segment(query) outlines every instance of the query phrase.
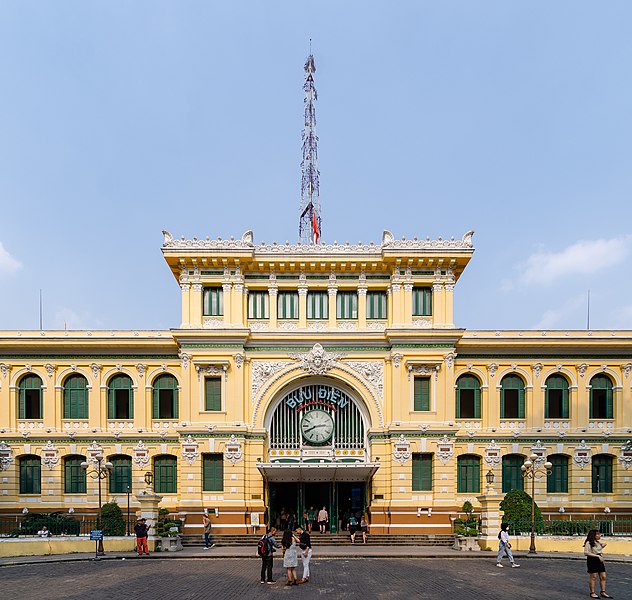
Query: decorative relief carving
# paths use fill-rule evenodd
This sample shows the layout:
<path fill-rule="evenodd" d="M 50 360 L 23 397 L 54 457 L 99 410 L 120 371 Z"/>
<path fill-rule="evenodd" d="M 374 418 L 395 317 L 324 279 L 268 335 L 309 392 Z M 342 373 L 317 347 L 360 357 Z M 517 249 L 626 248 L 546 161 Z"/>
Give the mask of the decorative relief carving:
<path fill-rule="evenodd" d="M 147 365 L 139 363 L 137 364 L 136 365 L 136 369 L 141 379 L 143 378 L 145 374 L 147 369 Z"/>
<path fill-rule="evenodd" d="M 181 442 L 182 448 L 181 453 L 183 458 L 189 465 L 193 465 L 196 461 L 199 456 L 198 446 L 200 445 L 198 443 L 190 434 L 186 439 Z"/>
<path fill-rule="evenodd" d="M 349 366 L 364 377 L 378 393 L 381 399 L 383 395 L 384 364 L 380 361 L 346 361 L 345 364 Z"/>
<path fill-rule="evenodd" d="M 267 321 L 250 321 L 249 324 L 251 331 L 268 331 L 269 327 L 269 325 Z"/>
<path fill-rule="evenodd" d="M 278 326 L 279 330 L 290 331 L 294 331 L 298 330 L 298 325 L 296 322 L 290 321 L 281 321 Z"/>
<path fill-rule="evenodd" d="M 234 357 L 236 367 L 240 369 L 244 363 L 246 358 L 244 353 L 237 353 Z"/>
<path fill-rule="evenodd" d="M 252 362 L 251 375 L 251 380 L 252 394 L 253 398 L 257 396 L 258 392 L 268 379 L 292 363 L 285 361 L 270 361 L 258 362 Z"/>
<path fill-rule="evenodd" d="M 391 358 L 393 362 L 393 364 L 395 368 L 399 368 L 401 364 L 401 362 L 403 358 L 403 354 L 395 352 L 391 352 Z"/>
<path fill-rule="evenodd" d="M 421 319 L 413 319 L 412 322 L 412 326 L 415 328 L 421 328 L 426 329 L 431 328 L 432 324 L 430 319 L 427 319 L 423 318 Z"/>
<path fill-rule="evenodd" d="M 58 451 L 55 445 L 54 446 L 50 440 L 43 446 L 41 454 L 41 462 L 51 470 L 59 463 L 59 456 Z"/>
<path fill-rule="evenodd" d="M 545 447 L 540 440 L 536 440 L 538 441 L 531 447 L 531 453 L 537 455 L 537 458 L 533 461 L 536 466 L 539 466 L 545 462 L 547 452 Z"/>
<path fill-rule="evenodd" d="M 622 447 L 620 453 L 619 460 L 622 465 L 626 470 L 632 466 L 632 441 L 628 440 Z"/>
<path fill-rule="evenodd" d="M 585 443 L 585 440 L 581 440 L 580 444 L 575 448 L 575 453 L 572 461 L 582 469 L 589 465 L 591 461 L 591 450 L 589 446 Z"/>
<path fill-rule="evenodd" d="M 203 328 L 210 329 L 217 329 L 225 327 L 224 321 L 223 319 L 206 317 L 203 321 Z"/>
<path fill-rule="evenodd" d="M 537 363 L 533 365 L 533 369 L 534 375 L 537 379 L 539 377 L 541 373 L 543 368 L 543 364 L 541 363 Z"/>
<path fill-rule="evenodd" d="M 187 370 L 191 360 L 191 355 L 186 353 L 179 353 L 179 355 L 178 355 L 181 360 L 182 366 L 183 369 Z"/>
<path fill-rule="evenodd" d="M 485 452 L 484 462 L 492 468 L 497 466 L 501 463 L 500 447 L 496 443 L 493 439 L 486 449 Z"/>
<path fill-rule="evenodd" d="M 578 364 L 577 369 L 579 374 L 582 379 L 585 375 L 588 365 L 585 363 L 583 363 L 579 365 Z"/>
<path fill-rule="evenodd" d="M 343 321 L 338 323 L 337 328 L 338 330 L 343 331 L 356 331 L 357 329 L 357 325 L 355 322 L 351 321 Z"/>
<path fill-rule="evenodd" d="M 207 366 L 196 365 L 195 367 L 198 374 L 198 381 L 204 376 L 220 376 L 224 374 L 226 370 L 226 366 L 205 365 Z"/>
<path fill-rule="evenodd" d="M 402 433 L 395 443 L 393 449 L 393 459 L 398 463 L 402 464 L 408 461 L 411 457 L 411 444 Z"/>
<path fill-rule="evenodd" d="M 8 468 L 14 461 L 13 455 L 11 447 L 7 445 L 3 440 L 0 444 L 0 470 L 4 470 Z"/>
<path fill-rule="evenodd" d="M 0 372 L 5 379 L 7 378 L 10 368 L 10 366 L 4 363 L 0 363 Z"/>
<path fill-rule="evenodd" d="M 300 367 L 305 371 L 313 375 L 320 375 L 324 374 L 336 366 L 337 361 L 346 355 L 343 353 L 326 352 L 321 344 L 316 343 L 310 351 L 306 353 L 293 353 L 289 354 L 290 358 L 300 361 Z"/>
<path fill-rule="evenodd" d="M 446 366 L 450 369 L 452 369 L 454 365 L 455 360 L 457 356 L 457 354 L 453 352 L 449 352 L 445 357 Z"/>
<path fill-rule="evenodd" d="M 150 460 L 149 455 L 149 450 L 141 439 L 133 449 L 133 461 L 139 468 L 143 468 L 147 466 Z"/>
<path fill-rule="evenodd" d="M 103 450 L 101 445 L 97 444 L 96 439 L 86 448 L 87 461 L 93 463 L 95 466 L 98 462 L 96 458 L 97 455 L 103 455 Z"/>
<path fill-rule="evenodd" d="M 226 443 L 225 448 L 224 458 L 233 465 L 240 460 L 243 456 L 242 445 L 236 438 L 234 434 L 231 434 L 230 440 Z"/>
<path fill-rule="evenodd" d="M 441 440 L 437 441 L 437 448 L 436 457 L 440 460 L 442 464 L 446 464 L 452 459 L 454 455 L 453 448 L 453 442 L 445 435 Z"/>
<path fill-rule="evenodd" d="M 54 375 L 56 370 L 56 366 L 52 364 L 48 363 L 50 364 L 45 364 L 44 367 L 49 378 L 52 378 Z"/>
<path fill-rule="evenodd" d="M 101 371 L 102 366 L 96 363 L 93 363 L 89 365 L 92 372 L 94 379 L 98 379 Z"/>
<path fill-rule="evenodd" d="M 325 331 L 329 328 L 326 322 L 311 322 L 309 323 L 308 324 L 308 330 L 313 331 Z"/>
<path fill-rule="evenodd" d="M 493 378 L 498 370 L 499 366 L 495 363 L 491 363 L 488 367 L 489 372 L 491 377 Z"/>
<path fill-rule="evenodd" d="M 632 371 L 632 363 L 628 363 L 626 364 L 621 366 L 622 371 L 625 379 L 626 378 L 627 379 Z M 0 365 L 0 369 L 2 369 L 3 365 Z"/>
<path fill-rule="evenodd" d="M 386 329 L 386 324 L 385 322 L 377 321 L 369 321 L 367 324 L 367 329 L 369 330 L 380 331 L 385 331 Z"/>

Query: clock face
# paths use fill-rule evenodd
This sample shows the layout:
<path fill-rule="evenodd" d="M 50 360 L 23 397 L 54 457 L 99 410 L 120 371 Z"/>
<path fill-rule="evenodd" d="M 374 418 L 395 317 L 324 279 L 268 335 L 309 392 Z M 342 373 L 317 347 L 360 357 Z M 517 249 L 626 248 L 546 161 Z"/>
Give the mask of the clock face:
<path fill-rule="evenodd" d="M 304 439 L 311 444 L 320 445 L 327 443 L 332 438 L 334 427 L 333 419 L 328 413 L 322 410 L 312 410 L 304 414 L 301 423 L 301 430 Z"/>

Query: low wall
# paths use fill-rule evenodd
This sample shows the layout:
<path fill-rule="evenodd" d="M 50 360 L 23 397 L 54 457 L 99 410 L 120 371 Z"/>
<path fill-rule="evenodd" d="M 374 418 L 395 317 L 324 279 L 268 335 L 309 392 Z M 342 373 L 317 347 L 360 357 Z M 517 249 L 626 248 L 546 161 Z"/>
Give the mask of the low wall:
<path fill-rule="evenodd" d="M 583 554 L 583 545 L 585 540 L 585 536 L 536 536 L 535 541 L 537 552 L 558 552 Z M 608 554 L 613 554 L 632 555 L 632 537 L 616 537 L 603 536 L 602 540 L 608 545 L 604 551 L 604 555 L 606 559 Z M 530 545 L 530 535 L 522 536 L 511 536 L 510 540 L 513 551 L 528 552 Z M 495 537 L 479 538 L 479 544 L 483 550 L 487 548 L 494 550 L 498 550 L 498 539 L 496 535 Z"/>
<path fill-rule="evenodd" d="M 96 542 L 90 540 L 86 537 L 62 537 L 40 538 L 35 537 L 9 538 L 0 539 L 0 557 L 35 556 L 80 553 L 94 553 Z M 105 552 L 123 552 L 134 551 L 136 547 L 135 537 L 106 537 L 103 542 Z M 150 537 L 148 543 L 150 552 L 155 551 L 157 540 Z"/>

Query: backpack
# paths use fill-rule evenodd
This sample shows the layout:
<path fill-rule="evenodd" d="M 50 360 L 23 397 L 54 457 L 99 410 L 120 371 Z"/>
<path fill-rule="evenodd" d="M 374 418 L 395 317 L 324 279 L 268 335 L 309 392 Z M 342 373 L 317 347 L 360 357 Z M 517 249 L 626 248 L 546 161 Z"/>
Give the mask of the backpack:
<path fill-rule="evenodd" d="M 259 557 L 267 557 L 270 553 L 270 549 L 269 536 L 266 534 L 259 539 L 257 546 L 257 553 Z"/>
<path fill-rule="evenodd" d="M 355 517 L 353 516 L 351 516 L 349 520 L 349 525 L 351 526 L 355 526 L 357 525 L 357 521 Z"/>

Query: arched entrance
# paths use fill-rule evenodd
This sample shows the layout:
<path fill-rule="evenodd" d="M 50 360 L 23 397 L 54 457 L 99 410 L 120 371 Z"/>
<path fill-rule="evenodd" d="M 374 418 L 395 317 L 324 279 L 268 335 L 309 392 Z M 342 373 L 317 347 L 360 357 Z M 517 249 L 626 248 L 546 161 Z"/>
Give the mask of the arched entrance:
<path fill-rule="evenodd" d="M 380 464 L 370 462 L 370 451 L 366 435 L 371 423 L 369 413 L 355 391 L 333 379 L 323 377 L 303 379 L 287 386 L 271 402 L 264 422 L 268 433 L 267 461 L 258 465 L 267 485 L 269 521 L 280 528 L 305 522 L 313 517 L 313 513 L 325 506 L 329 514 L 328 530 L 334 532 L 345 526 L 350 514 L 364 513 L 369 495 L 370 480 Z"/>

